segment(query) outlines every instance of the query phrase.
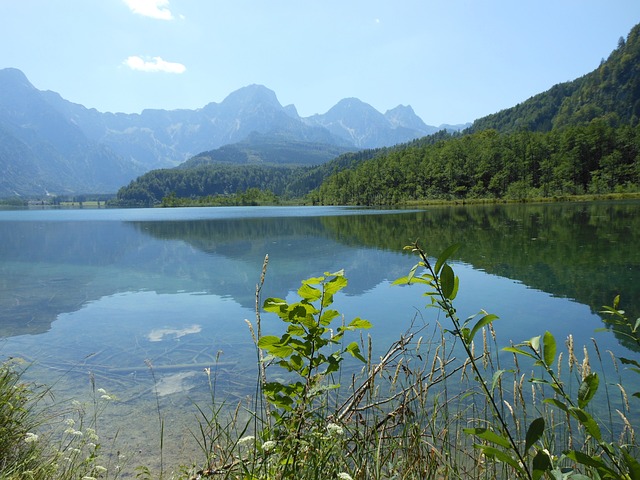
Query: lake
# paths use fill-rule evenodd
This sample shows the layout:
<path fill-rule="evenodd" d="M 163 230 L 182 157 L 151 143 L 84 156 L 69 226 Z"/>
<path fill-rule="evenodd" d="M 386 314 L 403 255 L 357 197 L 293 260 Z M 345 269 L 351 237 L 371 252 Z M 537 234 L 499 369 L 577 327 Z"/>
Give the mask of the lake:
<path fill-rule="evenodd" d="M 371 320 L 375 354 L 382 352 L 415 322 L 433 325 L 440 319 L 426 304 L 421 286 L 391 286 L 393 280 L 406 274 L 417 260 L 401 248 L 417 239 L 432 256 L 454 243 L 462 244 L 451 265 L 461 280 L 456 306 L 461 319 L 484 309 L 501 317 L 495 324 L 501 346 L 551 331 L 561 343 L 571 332 L 577 346 L 592 345 L 593 336 L 602 350 L 640 361 L 640 355 L 633 344 L 606 327 L 598 311 L 619 294 L 629 318 L 640 318 L 640 202 L 630 202 L 432 207 L 420 210 L 379 210 L 333 207 L 254 207 L 167 209 L 0 210 L 0 357 L 19 357 L 33 363 L 27 377 L 53 386 L 57 401 L 75 399 L 91 403 L 98 388 L 119 399 L 106 407 L 101 425 L 107 438 L 118 436 L 144 462 L 158 451 L 158 405 L 166 419 L 165 449 L 185 462 L 194 449 L 188 429 L 195 430 L 196 405 L 206 404 L 209 393 L 204 368 L 216 366 L 217 395 L 234 402 L 254 393 L 256 381 L 256 352 L 245 320 L 255 321 L 255 292 L 266 253 L 270 258 L 262 296 L 293 299 L 302 279 L 344 269 L 349 285 L 333 304 L 348 319 L 358 316 Z M 264 334 L 281 330 L 276 317 L 262 313 Z"/>

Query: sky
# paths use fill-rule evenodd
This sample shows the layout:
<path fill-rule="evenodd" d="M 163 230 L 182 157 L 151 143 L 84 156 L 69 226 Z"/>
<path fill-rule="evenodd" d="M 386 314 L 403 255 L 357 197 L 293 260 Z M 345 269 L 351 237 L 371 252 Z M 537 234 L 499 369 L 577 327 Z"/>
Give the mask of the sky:
<path fill-rule="evenodd" d="M 218 103 L 235 90 L 254 83 L 273 89 L 282 105 L 294 104 L 302 117 L 325 113 L 342 98 L 356 97 L 383 112 L 399 105 L 409 105 L 429 125 L 465 123 L 514 105 L 561 82 L 573 80 L 597 68 L 640 19 L 640 0 L 327 0 L 0 0 L 0 68 L 19 68 L 37 89 L 56 91 L 66 99 L 103 112 L 139 113 L 144 109 L 198 109 L 211 102 Z"/>

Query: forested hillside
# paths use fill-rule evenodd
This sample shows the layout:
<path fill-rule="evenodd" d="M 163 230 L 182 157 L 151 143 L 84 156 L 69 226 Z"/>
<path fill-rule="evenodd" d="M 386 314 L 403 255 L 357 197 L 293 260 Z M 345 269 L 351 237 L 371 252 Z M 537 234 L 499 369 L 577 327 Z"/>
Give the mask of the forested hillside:
<path fill-rule="evenodd" d="M 511 198 L 549 197 L 591 193 L 640 192 L 640 26 L 636 26 L 603 63 L 594 71 L 572 82 L 557 85 L 519 105 L 478 120 L 463 135 L 444 139 L 434 144 L 415 142 L 404 149 L 396 149 L 362 163 L 355 168 L 335 173 L 310 195 L 314 202 L 328 204 L 380 205 L 434 199 Z"/>
<path fill-rule="evenodd" d="M 248 165 L 209 164 L 187 169 L 168 169 L 156 170 L 149 172 L 118 191 L 117 197 L 113 204 L 124 206 L 151 206 L 161 203 L 164 197 L 192 199 L 215 195 L 231 195 L 253 189 L 268 191 L 280 196 L 288 195 L 287 185 L 295 178 L 305 171 L 305 167 L 283 167 Z"/>
<path fill-rule="evenodd" d="M 610 125 L 628 124 L 636 125 L 640 117 L 640 25 L 631 30 L 626 40 L 620 36 L 617 48 L 613 50 L 608 59 L 592 72 L 576 80 L 556 85 L 549 90 L 513 107 L 475 121 L 469 131 L 474 132 L 491 129 L 507 132 L 525 129 L 535 131 L 550 131 L 551 129 L 584 124 L 596 118 L 605 118 Z"/>
<path fill-rule="evenodd" d="M 387 205 L 426 199 L 508 198 L 513 199 L 594 193 L 637 191 L 640 184 L 640 127 L 623 126 L 616 128 L 610 126 L 603 120 L 595 120 L 585 126 L 571 127 L 546 133 L 525 131 L 505 133 L 490 130 L 441 141 L 432 146 L 412 147 L 395 151 L 363 163 L 355 169 L 344 170 L 331 176 L 311 195 L 314 202 L 324 204 Z"/>

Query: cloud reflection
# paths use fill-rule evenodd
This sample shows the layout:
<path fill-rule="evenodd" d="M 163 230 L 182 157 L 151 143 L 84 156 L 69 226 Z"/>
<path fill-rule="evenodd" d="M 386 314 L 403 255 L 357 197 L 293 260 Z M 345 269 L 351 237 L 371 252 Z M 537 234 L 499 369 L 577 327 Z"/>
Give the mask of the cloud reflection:
<path fill-rule="evenodd" d="M 160 329 L 153 329 L 147 336 L 148 340 L 152 342 L 157 342 L 162 341 L 165 336 L 173 335 L 175 339 L 191 334 L 195 334 L 201 332 L 202 328 L 200 325 L 194 324 L 194 325 L 181 329 L 164 328 Z"/>

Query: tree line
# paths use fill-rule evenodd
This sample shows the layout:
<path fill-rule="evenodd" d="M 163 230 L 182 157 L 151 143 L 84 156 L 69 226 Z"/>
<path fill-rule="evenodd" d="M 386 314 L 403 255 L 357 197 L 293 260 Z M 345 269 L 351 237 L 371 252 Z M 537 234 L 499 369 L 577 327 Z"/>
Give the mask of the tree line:
<path fill-rule="evenodd" d="M 418 145 L 392 151 L 361 163 L 356 168 L 339 171 L 325 180 L 321 186 L 309 195 L 310 200 L 317 204 L 390 205 L 420 200 L 494 199 L 503 198 L 512 199 L 620 192 L 638 192 L 640 184 L 640 127 L 628 125 L 613 127 L 603 119 L 596 119 L 585 125 L 568 127 L 548 132 L 535 132 L 524 130 L 511 133 L 501 133 L 491 130 L 449 138 L 433 144 Z"/>

